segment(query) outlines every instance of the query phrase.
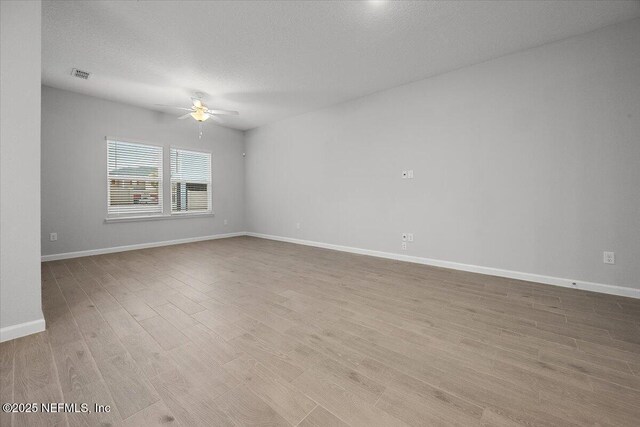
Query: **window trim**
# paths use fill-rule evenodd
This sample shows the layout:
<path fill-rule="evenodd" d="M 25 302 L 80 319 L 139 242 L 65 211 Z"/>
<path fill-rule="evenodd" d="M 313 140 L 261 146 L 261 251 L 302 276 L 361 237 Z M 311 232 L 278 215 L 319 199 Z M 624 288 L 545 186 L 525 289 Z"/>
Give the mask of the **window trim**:
<path fill-rule="evenodd" d="M 203 217 L 214 217 L 216 213 L 212 212 L 192 212 L 190 213 L 186 213 L 170 215 L 166 214 L 160 215 L 148 215 L 144 216 L 140 215 L 136 216 L 118 217 L 108 217 L 104 219 L 104 223 L 115 223 L 126 222 L 147 221 L 164 220 L 173 219 L 194 218 Z"/>
<path fill-rule="evenodd" d="M 168 200 L 170 201 L 169 211 L 169 215 L 173 217 L 196 216 L 200 215 L 205 216 L 214 214 L 213 205 L 213 152 L 210 150 L 189 148 L 173 145 L 169 145 L 169 196 Z M 191 212 L 187 211 L 179 212 L 181 211 L 175 212 L 172 209 L 172 199 L 171 188 L 173 181 L 171 174 L 172 173 L 171 156 L 171 150 L 188 151 L 198 153 L 207 154 L 209 157 L 209 180 L 206 184 L 209 186 L 208 197 L 208 209 L 205 211 L 197 211 Z"/>
<path fill-rule="evenodd" d="M 106 201 L 106 216 L 103 223 L 112 223 L 177 219 L 207 217 L 211 217 L 215 216 L 215 211 L 213 207 L 213 160 L 214 156 L 212 150 L 190 148 L 181 146 L 169 145 L 169 152 L 168 156 L 169 160 L 169 183 L 168 187 L 169 195 L 169 205 L 171 198 L 171 161 L 170 157 L 172 149 L 197 152 L 209 154 L 210 158 L 210 172 L 211 174 L 209 184 L 211 188 L 209 192 L 209 203 L 210 209 L 206 211 L 188 212 L 181 212 L 171 213 L 171 206 L 167 215 L 164 204 L 166 202 L 165 193 L 166 191 L 164 174 L 166 170 L 165 165 L 165 153 L 167 146 L 156 143 L 112 136 L 104 136 L 106 155 L 105 174 L 107 190 Z M 162 161 L 163 175 L 160 181 L 163 200 L 161 213 L 151 214 L 145 213 L 117 216 L 108 214 L 110 190 L 109 185 L 110 179 L 108 165 L 108 141 L 120 142 L 160 147 L 162 150 Z"/>
<path fill-rule="evenodd" d="M 139 141 L 115 137 L 105 136 L 106 164 L 105 170 L 106 178 L 106 185 L 107 189 L 106 198 L 106 215 L 105 222 L 111 222 L 131 220 L 151 219 L 165 216 L 164 201 L 164 179 L 165 147 L 162 145 Z M 158 181 L 158 185 L 161 203 L 160 204 L 160 212 L 156 213 L 143 212 L 135 213 L 135 212 L 119 215 L 109 213 L 110 199 L 111 191 L 109 171 L 109 142 L 119 142 L 131 144 L 135 144 L 148 146 L 156 148 L 160 148 L 161 160 L 160 168 L 162 172 L 159 176 Z"/>

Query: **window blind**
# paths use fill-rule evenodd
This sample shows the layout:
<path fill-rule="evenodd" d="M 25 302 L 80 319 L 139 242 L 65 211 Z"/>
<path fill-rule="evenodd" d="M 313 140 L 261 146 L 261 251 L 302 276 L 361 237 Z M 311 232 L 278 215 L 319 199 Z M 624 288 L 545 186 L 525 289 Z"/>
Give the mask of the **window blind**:
<path fill-rule="evenodd" d="M 211 212 L 212 208 L 211 195 L 211 154 L 203 152 L 194 151 L 172 148 L 170 153 L 171 161 L 171 210 L 172 214 L 195 212 Z"/>
<path fill-rule="evenodd" d="M 107 140 L 107 158 L 108 202 L 107 213 L 109 217 L 163 214 L 162 194 L 162 177 L 163 147 L 137 143 Z"/>

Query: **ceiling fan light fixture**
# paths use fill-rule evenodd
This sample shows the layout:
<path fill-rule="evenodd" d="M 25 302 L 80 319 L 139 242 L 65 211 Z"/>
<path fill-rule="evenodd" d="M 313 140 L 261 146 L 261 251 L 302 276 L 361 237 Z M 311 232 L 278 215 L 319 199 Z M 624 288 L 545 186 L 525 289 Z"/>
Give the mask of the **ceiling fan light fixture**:
<path fill-rule="evenodd" d="M 194 118 L 194 119 L 200 122 L 206 121 L 210 117 L 208 114 L 204 113 L 204 111 L 200 109 L 199 109 L 189 114 Z"/>

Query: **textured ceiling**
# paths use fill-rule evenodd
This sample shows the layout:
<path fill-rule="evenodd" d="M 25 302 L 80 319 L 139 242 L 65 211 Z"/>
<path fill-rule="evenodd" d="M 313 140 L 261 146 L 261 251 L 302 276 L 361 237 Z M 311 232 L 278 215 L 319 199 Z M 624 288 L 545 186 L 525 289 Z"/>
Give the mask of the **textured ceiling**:
<path fill-rule="evenodd" d="M 447 71 L 592 30 L 607 25 L 640 16 L 640 1 L 447 2 L 319 1 L 284 2 L 108 1 L 44 1 L 43 6 L 43 84 L 154 109 L 156 103 L 186 106 L 193 91 L 205 92 L 209 107 L 238 110 L 241 116 L 225 118 L 227 127 L 247 129 Z M 69 76 L 73 67 L 93 72 L 92 78 L 86 81 Z"/>

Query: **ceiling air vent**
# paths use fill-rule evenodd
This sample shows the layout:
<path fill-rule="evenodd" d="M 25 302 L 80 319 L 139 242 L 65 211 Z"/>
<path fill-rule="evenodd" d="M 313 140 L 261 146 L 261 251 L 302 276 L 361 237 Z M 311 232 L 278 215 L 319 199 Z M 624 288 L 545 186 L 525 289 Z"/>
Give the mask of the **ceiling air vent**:
<path fill-rule="evenodd" d="M 71 75 L 75 77 L 87 80 L 90 76 L 91 73 L 74 68 L 75 69 L 72 69 Z"/>

